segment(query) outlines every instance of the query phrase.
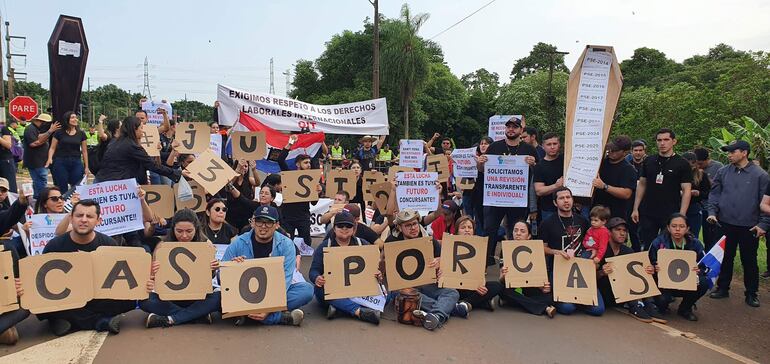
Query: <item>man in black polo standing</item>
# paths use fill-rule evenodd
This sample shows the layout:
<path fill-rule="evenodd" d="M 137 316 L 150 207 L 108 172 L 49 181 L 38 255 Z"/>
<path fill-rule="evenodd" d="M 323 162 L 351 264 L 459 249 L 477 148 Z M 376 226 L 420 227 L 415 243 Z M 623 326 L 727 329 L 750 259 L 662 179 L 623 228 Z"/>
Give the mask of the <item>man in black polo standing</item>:
<path fill-rule="evenodd" d="M 602 205 L 610 209 L 611 217 L 625 218 L 628 209 L 628 205 L 633 192 L 636 188 L 636 172 L 633 166 L 626 161 L 625 157 L 631 148 L 631 140 L 626 136 L 617 136 L 607 146 L 607 156 L 604 160 L 599 170 L 599 176 L 593 180 L 594 194 L 593 206 Z"/>
<path fill-rule="evenodd" d="M 722 232 L 726 237 L 725 250 L 716 289 L 709 296 L 716 299 L 729 297 L 729 290 L 733 272 L 733 266 L 737 248 L 740 248 L 740 258 L 744 273 L 745 301 L 750 307 L 759 307 L 760 303 L 757 296 L 759 276 L 757 258 L 759 239 L 770 227 L 770 217 L 760 211 L 760 204 L 770 182 L 770 178 L 766 172 L 749 160 L 750 146 L 747 141 L 739 140 L 721 148 L 727 153 L 730 164 L 720 169 L 717 173 L 709 196 L 707 221 L 712 224 L 720 223 Z"/>

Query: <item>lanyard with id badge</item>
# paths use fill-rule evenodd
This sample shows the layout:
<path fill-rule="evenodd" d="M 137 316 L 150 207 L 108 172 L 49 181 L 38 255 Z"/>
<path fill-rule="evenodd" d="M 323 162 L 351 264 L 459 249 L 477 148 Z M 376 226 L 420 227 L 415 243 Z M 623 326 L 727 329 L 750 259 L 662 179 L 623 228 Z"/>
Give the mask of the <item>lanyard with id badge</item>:
<path fill-rule="evenodd" d="M 664 161 L 662 163 L 659 156 L 658 158 L 659 172 L 656 176 L 656 184 L 662 185 L 664 180 L 664 176 L 663 173 L 665 166 L 668 162 L 671 159 L 669 158 Z"/>

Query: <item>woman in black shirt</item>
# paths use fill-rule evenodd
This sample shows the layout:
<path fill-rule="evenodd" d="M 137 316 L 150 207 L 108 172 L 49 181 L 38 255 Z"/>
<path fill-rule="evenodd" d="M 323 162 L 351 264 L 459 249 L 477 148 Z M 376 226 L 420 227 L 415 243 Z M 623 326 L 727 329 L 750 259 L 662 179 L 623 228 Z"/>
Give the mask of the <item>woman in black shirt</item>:
<path fill-rule="evenodd" d="M 74 112 L 70 111 L 64 114 L 64 121 L 65 127 L 55 132 L 51 141 L 51 145 L 48 154 L 48 160 L 45 167 L 50 167 L 54 183 L 62 191 L 67 191 L 80 183 L 88 170 L 88 157 L 86 135 L 79 127 L 79 121 L 77 116 Z"/>
<path fill-rule="evenodd" d="M 229 244 L 232 238 L 234 238 L 237 234 L 236 229 L 225 221 L 226 216 L 228 209 L 225 204 L 225 200 L 218 198 L 213 198 L 208 201 L 205 212 L 206 212 L 206 224 L 203 229 L 205 234 L 212 243 L 217 244 Z"/>

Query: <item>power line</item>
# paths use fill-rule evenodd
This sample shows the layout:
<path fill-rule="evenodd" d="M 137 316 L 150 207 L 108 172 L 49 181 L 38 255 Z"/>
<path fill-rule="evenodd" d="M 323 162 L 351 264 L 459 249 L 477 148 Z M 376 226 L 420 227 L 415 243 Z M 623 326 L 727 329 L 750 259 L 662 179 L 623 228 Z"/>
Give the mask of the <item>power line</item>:
<path fill-rule="evenodd" d="M 446 32 L 464 21 L 477 13 L 488 6 L 495 2 L 497 0 L 491 0 L 491 1 L 481 7 L 463 18 L 458 21 L 452 25 L 435 35 L 428 40 L 432 40 Z"/>

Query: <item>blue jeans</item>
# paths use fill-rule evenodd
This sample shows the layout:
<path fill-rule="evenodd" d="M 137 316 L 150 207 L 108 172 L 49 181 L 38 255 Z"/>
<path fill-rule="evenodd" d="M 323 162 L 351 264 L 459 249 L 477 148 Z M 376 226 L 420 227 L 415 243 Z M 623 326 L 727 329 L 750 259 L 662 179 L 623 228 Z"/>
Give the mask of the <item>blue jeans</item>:
<path fill-rule="evenodd" d="M 54 185 L 55 185 L 60 189 L 63 194 L 71 188 L 73 188 L 81 182 L 84 176 L 85 172 L 83 163 L 80 157 L 57 157 L 59 158 L 54 158 L 51 167 L 51 172 L 53 176 Z"/>
<path fill-rule="evenodd" d="M 702 222 L 701 209 L 700 204 L 694 204 L 689 207 L 686 215 L 688 224 L 690 228 L 690 232 L 697 238 L 700 239 L 700 235 L 699 237 Z"/>
<path fill-rule="evenodd" d="M 32 180 L 33 184 L 33 194 L 35 198 L 37 198 L 41 190 L 47 186 L 48 169 L 44 167 L 37 168 L 29 168 L 30 176 Z"/>
<path fill-rule="evenodd" d="M 314 286 L 314 294 L 318 302 L 321 306 L 325 308 L 330 305 L 337 309 L 350 315 L 351 316 L 355 316 L 355 312 L 363 306 L 355 303 L 349 298 L 326 300 L 324 298 L 324 288 Z"/>
<path fill-rule="evenodd" d="M 155 292 L 150 294 L 148 299 L 140 301 L 139 306 L 143 311 L 163 316 L 170 316 L 175 325 L 182 324 L 193 321 L 210 313 L 220 311 L 221 309 L 221 292 L 215 292 L 206 295 L 205 299 L 195 301 L 191 300 L 187 301 L 162 301 Z"/>
<path fill-rule="evenodd" d="M 162 184 L 161 177 L 160 175 L 152 171 L 149 171 L 150 183 L 152 185 L 158 185 Z"/>
<path fill-rule="evenodd" d="M 472 217 L 474 216 L 474 207 L 472 201 L 472 195 L 467 195 L 463 194 L 462 197 L 462 207 L 465 214 Z"/>
<path fill-rule="evenodd" d="M 7 160 L 0 160 L 0 177 L 7 178 L 9 185 L 8 191 L 16 193 L 17 192 L 16 173 L 16 163 L 12 158 Z"/>
<path fill-rule="evenodd" d="M 507 227 L 506 232 L 512 229 L 514 224 L 519 220 L 525 220 L 527 217 L 527 208 L 521 207 L 500 207 L 484 206 L 484 229 L 488 239 L 488 248 L 487 252 L 488 260 L 487 265 L 489 265 L 494 256 L 497 243 L 500 240 L 497 233 L 504 217 L 507 219 Z"/>
<path fill-rule="evenodd" d="M 438 316 L 442 323 L 447 321 L 459 300 L 459 294 L 457 290 L 448 288 L 439 288 L 437 284 L 430 284 L 422 286 L 416 288 L 421 292 L 421 300 L 420 309 L 426 312 L 434 314 Z"/>
<path fill-rule="evenodd" d="M 557 311 L 561 314 L 565 315 L 569 315 L 573 313 L 579 309 L 590 315 L 595 316 L 601 316 L 605 311 L 605 307 L 603 298 L 600 292 L 597 289 L 597 298 L 598 302 L 596 306 L 580 305 L 572 303 L 556 302 L 555 304 Z"/>
<path fill-rule="evenodd" d="M 290 311 L 301 307 L 310 302 L 313 297 L 313 286 L 307 282 L 299 282 L 291 285 L 287 290 L 287 309 Z M 265 325 L 274 325 L 279 323 L 281 318 L 281 312 L 272 312 L 261 322 Z"/>

